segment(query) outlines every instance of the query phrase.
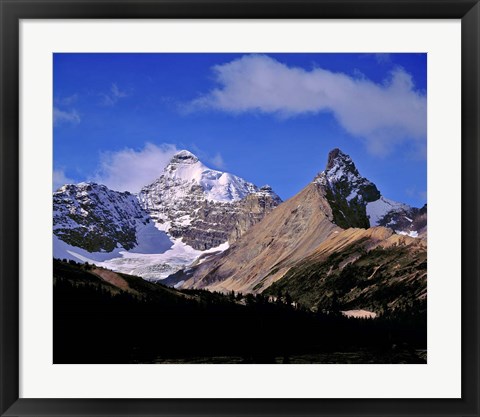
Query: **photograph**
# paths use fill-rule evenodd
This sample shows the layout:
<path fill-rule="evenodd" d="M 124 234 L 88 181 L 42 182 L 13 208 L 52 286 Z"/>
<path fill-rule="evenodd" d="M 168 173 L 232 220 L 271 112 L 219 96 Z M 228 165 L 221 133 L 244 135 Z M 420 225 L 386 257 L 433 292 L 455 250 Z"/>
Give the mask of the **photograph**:
<path fill-rule="evenodd" d="M 53 155 L 52 178 L 53 218 L 53 364 L 308 364 L 427 364 L 427 53 L 264 53 L 53 53 Z"/>
<path fill-rule="evenodd" d="M 57 416 L 189 416 L 448 417 L 479 416 L 479 302 L 480 78 L 480 0 L 357 0 L 314 0 L 222 1 L 114 0 L 95 2 L 88 0 L 0 0 L 0 98 L 0 217 L 0 295 L 1 303 L 0 417 Z"/>

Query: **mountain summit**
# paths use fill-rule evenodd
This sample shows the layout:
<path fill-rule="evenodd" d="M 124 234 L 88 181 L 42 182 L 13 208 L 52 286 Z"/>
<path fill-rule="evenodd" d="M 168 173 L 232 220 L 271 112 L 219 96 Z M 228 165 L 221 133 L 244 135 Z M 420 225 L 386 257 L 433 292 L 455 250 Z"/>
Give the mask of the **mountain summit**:
<path fill-rule="evenodd" d="M 192 153 L 186 150 L 182 150 L 178 152 L 171 158 L 170 164 L 193 164 L 199 162 L 199 159 Z"/>
<path fill-rule="evenodd" d="M 351 157 L 337 148 L 331 151 L 328 156 L 328 160 L 326 168 L 320 175 L 325 177 L 327 183 L 339 194 L 340 194 L 349 201 L 357 199 L 369 202 L 374 201 L 380 198 L 380 193 L 375 185 L 367 179 L 361 176 L 354 163 Z"/>
<path fill-rule="evenodd" d="M 138 197 L 141 206 L 148 212 L 159 228 L 164 230 L 175 238 L 182 238 L 185 243 L 198 250 L 206 250 L 219 246 L 227 241 L 232 242 L 240 236 L 251 226 L 259 221 L 282 201 L 270 187 L 259 187 L 235 175 L 209 168 L 202 163 L 197 156 L 186 150 L 182 150 L 175 154 L 159 178 L 149 185 L 143 187 Z"/>
<path fill-rule="evenodd" d="M 327 165 L 325 170 L 318 174 L 314 181 L 325 187 L 327 200 L 329 201 L 333 212 L 334 222 L 342 228 L 355 227 L 367 228 L 371 225 L 368 218 L 365 208 L 368 203 L 379 199 L 381 195 L 376 186 L 367 179 L 361 176 L 350 156 L 342 152 L 340 149 L 336 148 L 329 153 Z"/>
<path fill-rule="evenodd" d="M 240 200 L 248 195 L 257 191 L 259 188 L 241 178 L 231 174 L 211 169 L 204 165 L 195 155 L 188 151 L 183 150 L 176 153 L 164 170 L 162 174 L 154 183 L 143 188 L 140 195 L 144 195 L 149 189 L 155 188 L 159 190 L 165 195 L 166 188 L 178 194 L 176 195 L 169 195 L 170 198 L 182 198 L 187 191 L 191 191 L 200 192 L 207 200 L 221 202 L 230 202 Z"/>
<path fill-rule="evenodd" d="M 379 226 L 385 226 L 401 234 L 406 234 L 414 237 L 423 232 L 426 226 L 426 206 L 422 209 L 413 208 L 408 205 L 388 199 L 382 196 L 376 185 L 361 175 L 350 156 L 336 148 L 329 152 L 326 169 L 318 174 L 314 181 L 325 188 L 326 197 L 331 207 L 334 218 L 334 223 L 343 228 L 355 227 L 364 228 Z"/>

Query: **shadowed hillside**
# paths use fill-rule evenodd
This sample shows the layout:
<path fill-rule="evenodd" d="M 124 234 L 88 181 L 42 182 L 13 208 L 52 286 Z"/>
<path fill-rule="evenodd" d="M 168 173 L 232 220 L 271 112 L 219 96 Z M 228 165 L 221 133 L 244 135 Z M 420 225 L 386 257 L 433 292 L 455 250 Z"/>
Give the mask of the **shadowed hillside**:
<path fill-rule="evenodd" d="M 379 227 L 365 230 L 361 229 L 349 229 L 339 233 L 319 246 L 310 256 L 299 262 L 286 273 L 284 277 L 265 290 L 265 294 L 272 295 L 289 293 L 293 299 L 311 308 L 320 310 L 329 309 L 333 303 L 342 310 L 365 309 L 381 313 L 394 310 L 411 308 L 415 305 L 426 302 L 427 290 L 427 260 L 426 241 L 394 234 L 391 230 Z"/>
<path fill-rule="evenodd" d="M 278 298 L 250 294 L 244 295 L 231 293 L 227 295 L 200 290 L 179 291 L 157 284 L 149 283 L 138 277 L 121 274 L 84 264 L 54 260 L 54 363 L 424 363 L 416 350 L 426 348 L 426 309 L 397 311 L 373 320 L 345 318 L 336 308 L 314 313 L 295 304 L 288 293 Z"/>

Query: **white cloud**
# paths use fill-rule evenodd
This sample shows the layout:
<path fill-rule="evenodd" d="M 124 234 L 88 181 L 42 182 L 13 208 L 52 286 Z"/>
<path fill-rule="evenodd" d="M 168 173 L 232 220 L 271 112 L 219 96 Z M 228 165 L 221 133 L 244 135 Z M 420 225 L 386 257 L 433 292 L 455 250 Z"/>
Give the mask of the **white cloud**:
<path fill-rule="evenodd" d="M 77 111 L 73 109 L 68 111 L 66 110 L 62 110 L 54 106 L 53 111 L 53 120 L 54 126 L 64 123 L 69 123 L 76 124 L 80 123 L 81 119 L 80 116 Z"/>
<path fill-rule="evenodd" d="M 55 191 L 60 187 L 65 184 L 68 184 L 75 183 L 75 181 L 67 176 L 66 175 L 64 171 L 64 169 L 55 169 L 53 172 L 53 182 L 52 187 L 53 185 L 53 191 Z"/>
<path fill-rule="evenodd" d="M 149 184 L 161 175 L 164 168 L 178 149 L 173 145 L 166 144 L 159 146 L 150 143 L 146 143 L 143 149 L 137 150 L 126 148 L 117 152 L 107 152 L 102 154 L 99 168 L 96 174 L 91 180 L 105 185 L 113 190 L 122 191 L 139 192 L 142 187 Z"/>
<path fill-rule="evenodd" d="M 209 157 L 209 161 L 215 168 L 220 169 L 225 169 L 226 167 L 226 165 L 221 154 L 219 153 L 217 153 L 214 157 L 210 158 Z"/>
<path fill-rule="evenodd" d="M 383 84 L 377 84 L 365 78 L 355 78 L 343 73 L 336 73 L 320 68 L 315 68 L 309 71 L 296 67 L 289 67 L 267 56 L 259 55 L 246 55 L 241 58 L 213 68 L 216 80 L 220 86 L 201 97 L 188 104 L 187 110 L 214 109 L 232 113 L 253 112 L 271 113 L 284 117 L 291 117 L 302 114 L 315 114 L 321 112 L 331 112 L 343 128 L 351 134 L 364 139 L 369 150 L 376 154 L 387 154 L 398 144 L 410 140 L 415 144 L 425 143 L 427 119 L 426 112 L 427 104 L 425 95 L 415 90 L 410 74 L 401 69 L 395 69 Z"/>
<path fill-rule="evenodd" d="M 101 94 L 102 98 L 102 102 L 101 104 L 105 106 L 111 106 L 115 105 L 121 98 L 129 97 L 126 91 L 124 91 L 120 90 L 117 84 L 113 83 L 110 88 L 109 92 Z"/>

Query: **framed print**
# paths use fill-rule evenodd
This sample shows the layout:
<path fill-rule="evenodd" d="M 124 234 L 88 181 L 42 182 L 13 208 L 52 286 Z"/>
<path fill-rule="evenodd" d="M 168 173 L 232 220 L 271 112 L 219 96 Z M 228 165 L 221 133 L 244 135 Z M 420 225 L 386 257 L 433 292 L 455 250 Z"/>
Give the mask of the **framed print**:
<path fill-rule="evenodd" d="M 478 416 L 478 272 L 479 6 L 477 1 L 288 2 L 170 2 L 2 1 L 1 205 L 1 412 L 3 416 L 49 415 L 211 415 Z"/>

